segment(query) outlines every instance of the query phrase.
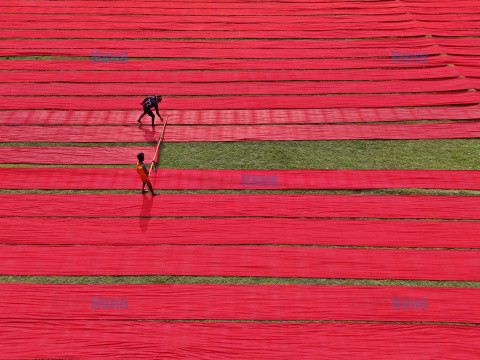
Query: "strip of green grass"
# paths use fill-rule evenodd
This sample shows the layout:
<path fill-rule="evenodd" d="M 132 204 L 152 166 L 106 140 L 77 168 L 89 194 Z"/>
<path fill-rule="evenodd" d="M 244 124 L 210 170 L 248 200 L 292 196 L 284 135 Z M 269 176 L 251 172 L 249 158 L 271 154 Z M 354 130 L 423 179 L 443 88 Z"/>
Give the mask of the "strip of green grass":
<path fill-rule="evenodd" d="M 480 288 L 480 282 L 468 281 L 443 281 L 421 280 L 402 280 L 388 279 L 384 280 L 370 279 L 331 279 L 309 278 L 289 278 L 267 277 L 243 277 L 209 276 L 172 276 L 158 275 L 156 276 L 0 276 L 0 282 L 28 283 L 69 284 L 240 284 L 247 285 L 270 284 L 325 285 L 366 286 L 411 286 L 434 287 L 467 287 Z"/>

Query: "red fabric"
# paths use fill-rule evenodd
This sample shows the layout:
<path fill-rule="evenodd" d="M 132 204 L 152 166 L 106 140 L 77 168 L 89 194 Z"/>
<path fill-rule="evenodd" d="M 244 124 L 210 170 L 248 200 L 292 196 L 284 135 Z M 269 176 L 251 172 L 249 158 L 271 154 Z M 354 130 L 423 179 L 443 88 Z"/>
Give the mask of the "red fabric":
<path fill-rule="evenodd" d="M 166 82 L 228 82 L 251 81 L 259 82 L 268 81 L 318 81 L 373 80 L 430 79 L 457 77 L 460 71 L 459 67 L 443 66 L 430 68 L 384 69 L 326 70 L 288 70 L 282 71 L 266 70 L 261 72 L 255 71 L 166 71 L 69 71 L 67 75 L 65 71 L 24 71 L 4 71 L 0 79 L 0 83 L 17 82 L 54 82 L 63 81 L 95 83 L 108 82 L 136 82 L 154 83 L 157 88 Z M 415 88 L 416 83 L 405 81 L 401 83 Z M 355 93 L 357 83 L 347 83 Z M 452 81 L 441 80 L 447 85 Z M 210 84 L 210 88 L 218 86 Z M 77 84 L 68 84 L 72 86 L 77 86 Z M 289 86 L 287 83 L 282 86 Z M 39 91 L 34 94 L 41 94 Z M 54 84 L 58 86 L 64 84 Z M 383 84 L 375 82 L 374 84 Z M 37 84 L 44 86 L 46 84 Z"/>
<path fill-rule="evenodd" d="M 434 196 L 394 195 L 390 196 L 358 195 L 304 195 L 284 194 L 280 195 L 248 194 L 162 194 L 153 198 L 149 195 L 85 194 L 0 194 L 0 216 L 7 217 L 21 216 L 74 217 L 257 217 L 358 218 L 433 219 L 480 219 L 480 196 Z"/>
<path fill-rule="evenodd" d="M 359 354 L 368 358 L 387 358 L 393 360 L 403 360 L 413 358 L 420 360 L 442 359 L 449 360 L 477 360 L 480 334 L 475 326 L 415 324 L 321 323 L 208 323 L 116 321 L 101 320 L 95 321 L 82 320 L 72 321 L 53 320 L 37 321 L 17 321 L 5 320 L 0 322 L 0 340 L 2 344 L 2 355 L 9 359 L 41 358 L 150 359 L 156 358 L 169 359 L 199 359 L 222 360 L 226 359 L 305 360 L 320 358 L 346 360 L 357 358 Z"/>
<path fill-rule="evenodd" d="M 156 189 L 172 189 L 176 190 L 193 189 L 379 189 L 402 188 L 448 189 L 480 190 L 480 171 L 439 170 L 207 170 L 185 169 L 160 169 L 150 178 Z M 38 167 L 0 168 L 0 189 L 138 189 L 140 185 L 138 178 L 132 175 L 132 168 L 78 168 Z M 138 152 L 130 151 L 129 157 L 125 158 L 124 163 L 135 162 Z M 146 164 L 153 158 L 154 152 L 150 150 L 146 155 Z M 32 160 L 36 157 L 33 152 Z"/>
<path fill-rule="evenodd" d="M 0 319 L 56 319 L 60 320 L 99 319 L 193 319 L 241 320 L 350 320 L 381 321 L 422 321 L 480 323 L 480 289 L 462 288 L 355 286 L 253 285 L 110 285 L 0 284 L 0 298 L 9 300 L 0 303 Z M 391 299 L 423 299 L 422 307 L 408 308 L 397 308 L 397 302 Z M 124 302 L 112 309 L 110 301 L 103 308 L 101 299 L 124 300 Z M 453 311 L 444 311 L 451 306 Z"/>
<path fill-rule="evenodd" d="M 455 107 L 400 108 L 347 108 L 311 109 L 243 110 L 169 110 L 164 114 L 169 115 L 168 124 L 189 125 L 254 124 L 289 124 L 371 122 L 427 120 L 477 120 L 480 116 L 480 106 L 457 106 Z M 2 124 L 7 125 L 130 125 L 134 124 L 139 115 L 139 111 L 65 111 L 43 110 L 28 110 L 23 112 L 13 111 L 3 111 Z M 29 147 L 0 147 L 0 159 L 9 162 L 12 151 L 16 149 L 19 163 L 29 162 L 23 156 L 23 152 L 30 152 Z M 54 148 L 42 147 L 35 147 L 36 153 L 53 152 Z M 78 155 L 89 149 L 70 147 Z M 57 152 L 66 153 L 61 146 Z"/>
<path fill-rule="evenodd" d="M 372 249 L 276 246 L 166 245 L 153 246 L 135 245 L 116 246 L 12 245 L 0 245 L 0 273 L 6 275 L 37 276 L 152 275 L 198 276 L 237 276 L 369 279 L 401 279 L 424 280 L 480 281 L 480 274 L 478 267 L 479 250 L 432 250 Z"/>
<path fill-rule="evenodd" d="M 61 30 L 55 29 L 33 30 L 20 29 L 12 30 L 5 29 L 0 32 L 0 38 L 99 38 L 112 39 L 119 38 L 123 39 L 128 38 L 147 38 L 177 39 L 181 36 L 187 38 L 210 39 L 224 39 L 228 38 L 243 39 L 249 38 L 251 39 L 266 38 L 298 39 L 313 38 L 331 39 L 352 38 L 377 38 L 385 35 L 385 30 L 369 29 L 347 29 L 311 30 L 306 28 L 293 31 L 251 29 L 247 30 L 238 30 L 234 32 L 226 30 L 183 30 L 181 34 L 174 30 L 159 30 L 155 29 L 133 30 L 112 30 L 106 31 L 98 30 Z M 423 36 L 424 32 L 419 29 L 411 28 L 406 29 L 391 29 L 387 32 L 391 37 L 414 36 Z M 471 36 L 475 36 L 479 33 L 474 30 L 463 30 L 435 29 L 432 34 L 437 35 L 450 36 L 454 35 Z M 136 7 L 135 11 L 145 11 L 152 12 L 149 8 Z M 238 8 L 234 12 L 250 11 L 243 8 Z M 176 11 L 184 11 L 191 13 L 191 9 L 184 10 L 178 9 Z M 162 6 L 162 13 L 166 10 Z M 202 12 L 209 10 L 204 8 Z M 3 10 L 8 9 L 3 6 Z M 243 6 L 248 3 L 242 3 Z M 256 12 L 260 10 L 253 10 Z"/>
<path fill-rule="evenodd" d="M 14 163 L 21 164 L 47 164 L 51 165 L 64 164 L 79 164 L 92 165 L 115 164 L 131 165 L 137 161 L 136 155 L 142 151 L 146 157 L 146 161 L 151 161 L 152 147 L 132 147 L 128 146 L 122 147 L 111 147 L 107 146 L 97 147 L 69 146 L 39 146 L 35 147 L 29 146 L 15 146 L 11 147 L 5 146 L 0 146 L 0 164 Z M 107 172 L 114 169 L 106 169 Z"/>
<path fill-rule="evenodd" d="M 371 15 L 367 13 L 365 14 L 349 14 L 344 11 L 343 16 L 324 16 L 320 22 L 316 17 L 298 16 L 287 16 L 279 18 L 275 16 L 266 15 L 256 16 L 248 16 L 234 17 L 231 13 L 224 16 L 219 15 L 211 16 L 200 14 L 191 14 L 184 16 L 179 15 L 171 16 L 166 16 L 159 12 L 151 12 L 147 16 L 128 13 L 128 22 L 139 24 L 146 23 L 157 23 L 162 25 L 172 23 L 210 24 L 214 25 L 227 21 L 233 24 L 248 24 L 252 25 L 260 23 L 270 23 L 279 24 L 283 22 L 285 25 L 285 30 L 289 30 L 288 24 L 293 23 L 309 23 L 326 25 L 339 24 L 347 24 L 351 26 L 356 23 L 366 22 L 367 23 L 381 23 L 398 22 L 407 27 L 414 27 L 408 21 L 412 16 L 408 14 L 395 12 L 379 14 L 379 11 L 374 10 Z M 33 29 L 36 22 L 63 21 L 72 23 L 89 21 L 100 24 L 126 22 L 126 18 L 125 14 L 121 15 L 113 14 L 90 14 L 86 15 L 70 14 L 65 14 L 60 15 L 47 13 L 41 14 L 26 14 L 22 15 L 22 20 L 28 21 Z M 418 15 L 418 19 L 439 19 L 436 21 L 451 21 L 455 19 L 455 15 L 439 16 Z M 4 14 L 3 19 L 5 23 L 16 22 L 20 18 L 14 14 Z M 185 3 L 181 8 L 201 11 L 205 6 L 205 2 L 189 8 L 190 3 Z M 468 19 L 472 17 L 467 14 L 462 14 L 457 18 L 462 19 Z M 297 4 L 287 4 L 288 7 L 295 11 Z M 237 2 L 235 7 L 242 7 L 242 3 Z M 209 7 L 217 7 L 213 3 Z M 308 7 L 308 4 L 304 4 L 303 8 Z M 256 7 L 263 7 L 261 3 Z M 336 8 L 333 4 L 330 8 Z M 124 28 L 129 29 L 128 25 Z M 164 6 L 159 4 L 156 6 Z"/>
<path fill-rule="evenodd" d="M 301 24 L 313 24 L 312 28 L 331 28 L 335 25 L 344 25 L 353 29 L 357 24 L 362 25 L 370 24 L 383 26 L 394 25 L 398 27 L 408 28 L 415 27 L 409 21 L 412 15 L 396 10 L 390 12 L 383 10 L 374 9 L 370 12 L 363 9 L 364 13 L 358 14 L 359 10 L 343 10 L 343 16 L 326 16 L 325 10 L 319 10 L 316 15 L 324 15 L 320 21 L 316 16 L 297 16 L 293 13 L 289 16 L 282 17 L 267 15 L 236 16 L 231 14 L 231 11 L 223 16 L 216 14 L 212 16 L 191 13 L 187 15 L 165 15 L 161 12 L 150 12 L 148 16 L 129 13 L 126 21 L 126 15 L 111 14 L 87 14 L 83 15 L 73 14 L 60 15 L 47 13 L 41 14 L 22 14 L 21 19 L 15 14 L 4 14 L 2 18 L 7 28 L 21 20 L 28 22 L 28 26 L 22 27 L 35 29 L 38 24 L 59 21 L 69 24 L 77 24 L 90 21 L 94 28 L 104 28 L 105 23 L 114 24 L 123 24 L 123 29 L 131 29 L 127 23 L 133 23 L 145 26 L 154 23 L 167 28 L 174 25 L 178 25 L 178 30 L 189 27 L 194 30 L 198 26 L 206 27 L 210 26 L 213 30 L 216 25 L 228 25 L 236 27 L 242 25 L 247 25 L 254 29 L 255 24 L 261 23 L 267 25 L 264 29 L 268 31 L 268 25 L 273 24 L 278 26 L 284 23 L 284 30 L 294 30 Z M 455 17 L 451 15 L 434 17 L 426 15 L 417 15 L 415 18 L 436 21 L 454 21 Z M 180 8 L 201 11 L 206 5 L 201 3 L 196 6 L 189 8 L 189 4 L 185 4 Z M 464 14 L 458 19 L 475 20 L 475 16 Z M 288 8 L 295 11 L 298 4 L 287 4 Z M 309 4 L 305 4 L 299 8 L 307 8 Z M 206 7 L 216 7 L 216 3 Z M 237 3 L 235 7 L 243 7 Z M 258 8 L 264 4 L 257 4 Z M 60 6 L 55 3 L 55 7 Z"/>
<path fill-rule="evenodd" d="M 338 95 L 312 95 L 290 96 L 286 95 L 280 96 L 239 96 L 191 97 L 186 98 L 180 97 L 167 98 L 162 105 L 163 109 L 192 110 L 240 109 L 244 110 L 253 109 L 294 109 L 317 108 L 369 107 L 373 108 L 394 107 L 456 105 L 470 105 L 479 103 L 480 97 L 476 92 L 464 92 L 458 93 L 412 94 Z M 86 96 L 78 98 L 58 96 L 45 97 L 41 96 L 37 97 L 28 97 L 28 102 L 22 97 L 10 97 L 7 103 L 2 104 L 4 110 L 46 109 L 59 110 L 105 110 L 106 106 L 110 110 L 134 110 L 141 111 L 138 97 L 92 97 Z M 158 88 L 159 92 L 167 91 L 166 88 Z"/>
<path fill-rule="evenodd" d="M 430 38 L 389 38 L 387 39 L 343 40 L 332 40 L 328 41 L 320 40 L 239 40 L 235 41 L 227 40 L 139 40 L 121 40 L 117 39 L 111 40 L 81 39 L 60 40 L 38 39 L 32 40 L 26 39 L 2 40 L 2 48 L 7 49 L 86 49 L 87 56 L 92 56 L 92 52 L 96 49 L 105 49 L 102 53 L 118 49 L 122 52 L 129 52 L 138 49 L 147 49 L 154 52 L 156 48 L 163 51 L 175 49 L 188 52 L 195 49 L 202 50 L 208 49 L 214 55 L 217 50 L 225 49 L 234 50 L 287 49 L 293 49 L 297 50 L 308 49 L 314 53 L 316 49 L 327 53 L 331 51 L 340 49 L 344 52 L 348 49 L 355 49 L 361 54 L 360 50 L 375 50 L 390 53 L 391 48 L 412 49 L 420 50 L 436 44 Z M 288 25 L 289 17 L 284 17 L 282 23 L 285 18 Z M 190 19 L 200 19 L 197 15 Z M 202 17 L 201 21 L 209 21 Z M 249 19 L 244 16 L 240 19 Z"/>
<path fill-rule="evenodd" d="M 406 63 L 396 64 L 391 62 L 391 52 L 387 58 L 377 58 L 367 59 L 363 58 L 351 59 L 290 59 L 286 60 L 278 59 L 219 59 L 171 60 L 130 60 L 126 63 L 107 62 L 103 63 L 77 60 L 0 60 L 0 68 L 7 70 L 63 70 L 67 68 L 71 70 L 106 70 L 110 71 L 123 70 L 130 71 L 150 69 L 167 70 L 239 70 L 277 70 L 300 69 L 304 70 L 327 69 L 335 70 L 346 69 L 356 69 L 381 67 L 392 68 L 417 68 L 419 63 Z M 471 57 L 440 55 L 442 56 L 429 56 L 428 66 L 443 66 L 452 63 L 452 59 L 463 59 L 470 62 Z M 84 55 L 91 58 L 91 53 Z"/>
<path fill-rule="evenodd" d="M 160 26 L 153 26 L 157 29 L 189 31 L 194 30 L 229 30 L 233 31 L 250 30 L 258 30 L 259 19 L 263 31 L 278 30 L 289 31 L 305 30 L 305 23 L 312 30 L 367 30 L 375 29 L 387 32 L 391 30 L 410 29 L 416 27 L 411 21 L 416 18 L 406 13 L 399 16 L 395 14 L 387 15 L 369 15 L 359 16 L 355 15 L 335 16 L 331 17 L 323 16 L 320 22 L 317 18 L 303 21 L 309 17 L 298 17 L 297 21 L 284 24 L 277 16 L 274 22 L 266 22 L 263 16 L 249 22 L 232 22 L 232 18 L 225 22 L 194 23 L 190 21 L 180 22 L 173 19 L 157 18 L 139 15 L 126 21 L 124 17 L 117 17 L 115 22 L 110 15 L 80 18 L 75 15 L 53 15 L 49 17 L 37 15 L 29 18 L 30 22 L 27 28 L 44 29 L 58 29 L 58 18 L 62 18 L 62 29 L 105 29 L 105 23 L 108 23 L 108 29 L 117 30 L 129 30 L 133 28 L 127 24 L 135 22 L 135 30 L 152 30 L 152 23 L 159 21 Z M 433 19 L 418 21 L 419 25 L 426 29 L 463 29 L 474 28 L 479 25 L 475 17 L 465 17 L 464 21 L 458 20 L 454 17 L 443 21 L 434 21 L 438 15 L 434 15 Z M 20 17 L 12 14 L 4 14 L 4 27 L 8 29 L 26 29 L 24 16 Z M 143 21 L 136 22 L 139 17 L 143 17 Z"/>
<path fill-rule="evenodd" d="M 292 15 L 292 12 L 283 12 L 287 10 L 294 10 L 293 15 L 317 15 L 327 12 L 332 15 L 337 10 L 342 14 L 355 9 L 368 13 L 378 9 L 380 13 L 397 13 L 404 10 L 398 3 L 386 3 L 378 4 L 374 2 L 324 2 L 292 1 L 287 3 L 250 1 L 241 3 L 235 2 L 197 1 L 193 3 L 175 2 L 171 1 L 155 2 L 149 1 L 155 6 L 162 5 L 162 14 L 177 15 L 191 15 L 193 10 L 202 10 L 200 15 L 246 15 L 248 11 L 255 15 Z M 105 3 L 97 1 L 63 1 L 54 3 L 50 1 L 39 1 L 31 4 L 20 1 L 4 2 L 0 3 L 7 13 L 20 11 L 24 13 L 46 13 L 44 8 L 48 6 L 53 7 L 59 7 L 58 11 L 62 13 L 99 14 L 103 13 L 112 14 L 120 14 L 131 13 L 134 9 L 136 14 L 151 14 L 151 10 L 147 8 L 139 8 L 126 1 L 116 1 L 115 7 L 105 7 Z M 189 10 L 184 14 L 184 10 Z"/>
<path fill-rule="evenodd" d="M 315 49 L 293 48 L 294 50 L 287 48 L 243 48 L 239 49 L 207 48 L 142 48 L 126 49 L 120 48 L 118 44 L 116 48 L 108 48 L 103 52 L 121 54 L 122 51 L 128 53 L 128 57 L 190 58 L 223 58 L 236 59 L 249 58 L 253 59 L 278 58 L 301 58 L 305 59 L 328 58 L 358 58 L 385 57 L 384 64 L 387 63 L 391 66 L 391 47 L 379 49 L 375 48 L 345 48 L 339 47 L 335 49 Z M 51 48 L 42 49 L 30 48 L 17 44 L 21 48 L 10 48 L 0 49 L 0 56 L 71 56 L 86 57 L 86 60 L 76 60 L 78 61 L 89 62 L 95 65 L 97 63 L 91 60 L 92 54 L 91 47 L 83 49 L 71 48 Z M 425 53 L 437 55 L 445 52 L 449 54 L 472 55 L 476 54 L 473 48 L 452 48 L 447 51 L 435 45 L 430 46 L 414 47 L 403 47 L 402 51 L 409 53 Z M 418 67 L 420 63 L 413 63 Z"/>
<path fill-rule="evenodd" d="M 472 77 L 480 77 L 480 69 L 479 67 L 465 66 L 455 66 L 456 71 L 460 74 L 465 76 Z M 470 81 L 470 79 L 467 79 L 467 81 Z"/>
<path fill-rule="evenodd" d="M 274 140 L 331 140 L 364 139 L 430 139 L 453 138 L 473 138 L 480 137 L 480 122 L 450 122 L 444 123 L 388 124 L 322 125 L 256 125 L 234 126 L 168 126 L 165 132 L 164 142 L 215 141 L 251 141 Z M 163 127 L 157 125 L 154 129 L 150 126 L 136 127 L 69 127 L 13 126 L 0 126 L 3 142 L 21 142 L 25 141 L 34 142 L 154 142 L 160 135 Z"/>
<path fill-rule="evenodd" d="M 205 23 L 188 21 L 183 22 L 157 17 L 144 16 L 140 15 L 136 17 L 131 16 L 127 22 L 123 16 L 114 21 L 111 16 L 106 15 L 102 16 L 79 18 L 75 16 L 58 16 L 54 15 L 49 18 L 36 16 L 27 28 L 44 29 L 53 29 L 58 28 L 58 21 L 63 21 L 62 29 L 105 29 L 105 23 L 108 23 L 108 29 L 117 30 L 128 30 L 133 29 L 129 24 L 134 22 L 136 30 L 160 29 L 181 31 L 204 30 L 228 30 L 232 31 L 251 30 L 258 30 L 259 19 L 263 31 L 278 30 L 291 31 L 304 30 L 307 23 L 310 30 L 330 30 L 341 29 L 348 30 L 375 29 L 387 31 L 392 30 L 410 29 L 415 27 L 411 22 L 411 18 L 405 15 L 401 18 L 394 15 L 378 15 L 374 16 L 368 15 L 361 17 L 355 15 L 338 17 L 338 19 L 323 17 L 321 21 L 315 18 L 304 22 L 309 17 L 298 17 L 294 22 L 284 23 L 277 18 L 272 22 L 266 22 L 260 17 L 244 23 L 241 19 L 234 23 L 231 18 L 225 17 L 230 21 Z M 3 26 L 8 29 L 26 29 L 26 24 L 24 17 L 9 14 L 1 16 L 4 18 Z M 466 21 L 464 26 L 452 21 L 439 23 L 433 28 L 442 28 L 451 29 L 472 27 L 477 24 L 473 21 Z M 139 17 L 143 17 L 143 21 L 136 22 Z M 159 20 L 158 26 L 151 26 Z"/>
<path fill-rule="evenodd" d="M 273 244 L 399 247 L 446 248 L 479 248 L 480 222 L 474 221 L 349 220 L 339 220 L 262 218 L 238 219 L 232 218 L 206 219 L 112 218 L 80 218 L 2 218 L 0 222 L 2 229 L 0 233 L 0 243 L 9 244 L 48 244 L 131 245 L 175 244 L 179 245 L 198 244 Z M 75 236 L 72 236 L 71 229 L 75 229 Z"/>
<path fill-rule="evenodd" d="M 361 30 L 369 31 L 373 29 L 383 30 L 384 34 L 392 30 L 413 30 L 415 26 L 412 22 L 415 18 L 406 15 L 402 18 L 396 18 L 396 15 L 371 15 L 359 16 L 351 15 L 354 19 L 343 16 L 334 16 L 341 19 L 329 19 L 323 16 L 320 22 L 317 18 L 315 23 L 307 23 L 309 29 L 316 31 L 342 30 L 347 31 L 352 30 L 361 35 Z M 233 32 L 247 30 L 258 30 L 258 19 L 256 24 L 254 20 L 249 23 L 227 21 L 223 23 L 214 22 L 206 23 L 194 23 L 188 22 L 166 21 L 161 20 L 161 26 L 155 26 L 156 30 L 162 29 L 174 31 L 196 31 L 200 30 L 211 31 L 220 30 Z M 89 20 L 90 16 L 83 18 L 63 16 L 63 29 L 83 30 L 89 28 L 95 30 L 105 29 L 105 23 L 108 23 L 108 30 L 129 30 L 133 28 L 127 24 L 134 19 L 111 21 L 109 16 L 105 15 L 102 20 Z M 428 30 L 438 30 L 475 29 L 479 22 L 472 18 L 464 21 L 453 20 L 439 21 L 417 21 L 422 28 Z M 277 17 L 274 22 L 261 22 L 264 34 L 270 31 L 305 31 L 305 24 L 303 20 L 309 17 L 298 17 L 296 22 L 284 24 Z M 52 19 L 46 20 L 38 19 L 34 20 L 28 28 L 43 29 L 58 29 L 58 22 Z M 12 15 L 17 17 L 4 20 L 3 25 L 8 29 L 26 29 L 26 24 L 20 16 Z M 154 19 L 143 15 L 144 21 L 135 23 L 135 30 L 151 30 Z"/>
<path fill-rule="evenodd" d="M 468 83 L 471 84 L 472 88 L 476 89 L 480 89 L 480 78 L 468 78 Z"/>
<path fill-rule="evenodd" d="M 323 12 L 327 11 L 332 15 L 336 14 L 341 15 L 354 11 L 359 11 L 363 14 L 375 15 L 398 14 L 403 14 L 405 10 L 400 7 L 395 7 L 383 5 L 379 6 L 366 5 L 360 6 L 351 6 L 347 9 L 344 7 L 338 9 L 338 4 L 315 3 L 315 7 L 305 3 L 279 3 L 265 2 L 261 4 L 250 2 L 245 2 L 241 4 L 235 3 L 230 4 L 226 3 L 196 2 L 189 7 L 184 3 L 180 2 L 176 4 L 166 3 L 161 5 L 162 9 L 161 14 L 175 17 L 192 15 L 192 11 L 196 11 L 201 12 L 201 16 L 207 18 L 213 16 L 256 16 L 261 15 L 263 19 L 273 16 L 298 16 L 319 15 Z M 149 15 L 153 14 L 150 7 L 132 7 L 130 3 L 128 7 L 84 7 L 85 3 L 80 7 L 72 7 L 68 2 L 63 5 L 57 11 L 62 14 L 116 14 L 121 15 L 133 13 L 138 14 Z M 2 7 L 2 12 L 10 14 L 14 13 L 21 14 L 46 14 L 45 7 L 33 6 L 9 6 L 7 7 Z M 81 15 L 77 16 L 83 19 L 86 17 Z M 48 6 L 56 7 L 57 5 L 52 4 Z"/>
<path fill-rule="evenodd" d="M 219 82 L 214 84 L 210 83 L 182 83 L 178 82 L 170 83 L 151 83 L 130 85 L 122 83 L 105 83 L 100 85 L 96 83 L 81 84 L 73 83 L 40 83 L 33 86 L 29 83 L 20 83 L 13 86 L 9 83 L 0 83 L 0 96 L 11 95 L 23 96 L 40 95 L 70 96 L 74 95 L 85 96 L 94 96 L 125 95 L 139 95 L 156 93 L 160 88 L 162 93 L 166 93 L 170 96 L 249 95 L 290 95 L 361 94 L 406 93 L 469 90 L 468 82 L 463 78 L 453 78 L 451 79 L 368 81 L 346 82 L 283 82 L 279 81 L 269 82 L 263 82 L 258 80 L 254 82 Z M 137 104 L 141 103 L 137 98 Z"/>
<path fill-rule="evenodd" d="M 476 47 L 478 48 L 480 44 L 479 40 L 476 38 L 453 38 L 455 39 L 449 38 L 436 38 L 435 41 L 437 44 L 443 47 Z M 480 19 L 480 14 L 476 14 L 477 19 Z"/>

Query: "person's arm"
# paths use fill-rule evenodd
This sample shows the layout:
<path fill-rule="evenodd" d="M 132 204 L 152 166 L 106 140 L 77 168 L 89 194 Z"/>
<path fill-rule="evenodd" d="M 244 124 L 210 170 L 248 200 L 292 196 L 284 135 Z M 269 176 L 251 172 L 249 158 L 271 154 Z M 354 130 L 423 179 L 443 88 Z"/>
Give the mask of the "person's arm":
<path fill-rule="evenodd" d="M 162 122 L 163 120 L 163 119 L 159 113 L 158 108 L 158 103 L 155 107 L 156 113 L 160 118 Z"/>
<path fill-rule="evenodd" d="M 146 175 L 148 176 L 148 172 L 146 167 L 145 164 L 142 164 L 142 167 Z"/>

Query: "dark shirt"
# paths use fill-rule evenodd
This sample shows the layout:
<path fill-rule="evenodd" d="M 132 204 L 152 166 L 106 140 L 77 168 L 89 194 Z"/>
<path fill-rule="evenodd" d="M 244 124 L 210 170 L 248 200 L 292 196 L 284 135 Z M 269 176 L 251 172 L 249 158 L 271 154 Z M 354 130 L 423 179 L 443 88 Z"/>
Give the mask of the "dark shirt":
<path fill-rule="evenodd" d="M 155 97 L 147 97 L 149 98 L 145 98 L 143 102 L 143 107 L 146 108 L 150 108 L 154 107 L 154 108 L 158 109 L 158 104 Z"/>

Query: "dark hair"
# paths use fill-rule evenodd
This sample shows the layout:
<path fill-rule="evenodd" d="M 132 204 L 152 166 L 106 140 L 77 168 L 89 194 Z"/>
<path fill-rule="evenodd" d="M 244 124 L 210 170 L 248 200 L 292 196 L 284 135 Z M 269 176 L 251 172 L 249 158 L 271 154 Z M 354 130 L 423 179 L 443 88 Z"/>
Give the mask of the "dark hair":
<path fill-rule="evenodd" d="M 160 95 L 156 95 L 157 102 L 161 102 L 162 100 L 162 96 Z"/>
<path fill-rule="evenodd" d="M 143 162 L 144 160 L 144 153 L 139 153 L 137 156 L 137 157 L 139 161 L 139 162 Z"/>

